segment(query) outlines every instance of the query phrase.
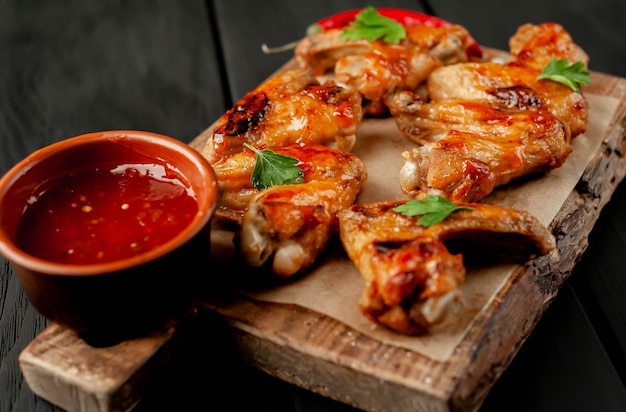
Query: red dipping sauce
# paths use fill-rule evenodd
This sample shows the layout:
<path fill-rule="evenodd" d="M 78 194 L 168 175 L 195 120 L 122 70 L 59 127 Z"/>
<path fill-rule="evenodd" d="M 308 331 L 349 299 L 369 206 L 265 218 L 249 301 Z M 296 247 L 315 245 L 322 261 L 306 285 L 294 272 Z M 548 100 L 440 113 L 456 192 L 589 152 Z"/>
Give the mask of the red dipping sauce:
<path fill-rule="evenodd" d="M 148 251 L 168 241 L 188 226 L 198 211 L 198 204 L 194 194 L 184 180 L 165 165 L 152 163 L 120 164 L 111 162 L 79 170 L 69 175 L 46 182 L 30 200 L 18 227 L 17 243 L 25 252 L 46 260 L 68 264 L 95 264 L 128 258 Z"/>

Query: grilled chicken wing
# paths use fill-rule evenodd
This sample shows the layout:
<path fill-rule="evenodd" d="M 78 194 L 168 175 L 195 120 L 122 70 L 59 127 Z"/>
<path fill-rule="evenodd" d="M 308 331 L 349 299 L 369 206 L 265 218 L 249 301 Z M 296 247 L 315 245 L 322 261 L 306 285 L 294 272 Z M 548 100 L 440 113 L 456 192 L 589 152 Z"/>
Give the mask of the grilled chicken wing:
<path fill-rule="evenodd" d="M 357 91 L 363 96 L 366 114 L 378 115 L 386 113 L 384 102 L 385 97 L 398 90 L 414 90 L 423 83 L 431 72 L 444 64 L 451 64 L 468 60 L 465 50 L 471 38 L 467 30 L 458 25 L 438 28 L 420 25 L 405 27 L 407 36 L 400 44 L 394 45 L 380 40 L 371 42 L 364 40 L 344 40 L 340 38 L 343 29 L 332 29 L 308 36 L 297 45 L 295 55 L 301 67 L 310 68 L 317 75 L 332 71 L 339 83 Z"/>
<path fill-rule="evenodd" d="M 363 96 L 365 112 L 371 115 L 378 115 L 386 113 L 383 100 L 390 94 L 398 90 L 415 90 L 421 84 L 425 82 L 431 72 L 442 65 L 440 61 L 426 51 L 418 47 L 401 45 L 393 45 L 378 41 L 371 44 L 371 50 L 364 54 L 346 56 L 336 62 L 334 71 L 337 81 L 357 91 Z"/>
<path fill-rule="evenodd" d="M 568 126 L 572 137 L 585 132 L 588 118 L 588 104 L 582 93 L 574 91 L 561 83 L 547 80 L 537 80 L 537 77 L 552 58 L 562 59 L 567 58 L 571 63 L 581 61 L 586 67 L 589 59 L 585 52 L 575 44 L 568 33 L 560 25 L 553 23 L 544 23 L 539 25 L 526 24 L 519 27 L 517 32 L 510 39 L 511 52 L 515 60 L 506 64 L 500 64 L 492 62 L 470 62 L 441 68 L 433 72 L 427 81 L 427 92 L 430 100 L 478 100 L 509 108 L 539 108 L 547 110 Z"/>
<path fill-rule="evenodd" d="M 551 233 L 531 215 L 525 212 L 486 204 L 465 203 L 473 210 L 460 210 L 453 213 L 441 222 L 429 227 L 420 226 L 416 222 L 419 216 L 409 217 L 391 210 L 406 201 L 391 201 L 368 204 L 357 204 L 338 213 L 340 236 L 341 241 L 349 257 L 366 281 L 366 287 L 359 302 L 362 313 L 373 322 L 404 334 L 417 335 L 425 333 L 429 327 L 442 321 L 445 317 L 449 304 L 460 296 L 460 286 L 465 280 L 466 271 L 463 260 L 465 256 L 469 259 L 474 255 L 494 257 L 500 254 L 501 258 L 511 261 L 524 260 L 548 253 L 555 248 L 555 240 Z"/>
<path fill-rule="evenodd" d="M 395 94 L 389 102 L 389 106 L 401 131 L 422 145 L 402 154 L 404 162 L 399 175 L 400 186 L 403 192 L 417 198 L 423 198 L 432 193 L 455 201 L 475 202 L 490 194 L 495 188 L 523 175 L 542 172 L 561 166 L 571 152 L 568 129 L 548 112 L 540 109 L 505 109 L 474 101 L 445 101 L 426 103 L 409 92 Z"/>
<path fill-rule="evenodd" d="M 588 102 L 581 92 L 576 92 L 564 85 L 550 80 L 536 80 L 541 70 L 510 64 L 503 65 L 491 62 L 476 63 L 470 62 L 451 66 L 446 66 L 434 71 L 430 76 L 427 82 L 427 92 L 431 101 L 455 100 L 465 100 L 480 101 L 503 108 L 520 109 L 541 109 L 546 110 L 566 125 L 572 137 L 585 132 L 588 119 Z"/>
<path fill-rule="evenodd" d="M 296 47 L 295 52 L 296 59 L 301 67 L 312 69 L 317 76 L 333 70 L 337 61 L 346 56 L 364 54 L 371 51 L 373 45 L 383 41 L 370 42 L 366 40 L 342 40 L 341 35 L 345 28 L 337 28 L 327 30 L 307 36 L 300 41 Z M 454 64 L 468 59 L 465 51 L 473 40 L 467 30 L 458 24 L 450 27 L 433 27 L 422 25 L 405 26 L 407 37 L 399 44 L 406 47 L 416 47 L 428 52 L 444 64 Z"/>
<path fill-rule="evenodd" d="M 255 89 L 248 93 L 219 119 L 202 152 L 211 164 L 240 151 L 244 143 L 271 148 L 296 144 L 304 145 L 321 144 L 343 150 L 351 150 L 354 145 L 357 126 L 362 117 L 362 97 L 356 92 L 337 85 L 331 82 L 320 84 L 309 70 L 292 70 L 272 77 Z"/>
<path fill-rule="evenodd" d="M 286 278 L 304 270 L 312 265 L 320 252 L 322 252 L 336 228 L 336 213 L 353 204 L 367 180 L 367 171 L 362 161 L 354 154 L 320 145 L 304 146 L 293 145 L 274 149 L 277 153 L 297 158 L 304 173 L 304 184 L 276 185 L 259 192 L 250 185 L 250 178 L 255 162 L 255 154 L 247 149 L 231 157 L 225 162 L 219 162 L 214 166 L 218 181 L 218 186 L 222 194 L 215 216 L 241 223 L 235 239 L 239 251 L 249 266 L 258 267 L 268 264 L 274 275 Z"/>
<path fill-rule="evenodd" d="M 402 133 L 423 146 L 403 153 L 404 164 L 399 177 L 403 191 L 417 197 L 422 197 L 429 193 L 440 195 L 454 201 L 476 202 L 489 194 L 496 187 L 523 175 L 547 171 L 561 166 L 571 153 L 570 140 L 585 131 L 588 119 L 588 104 L 583 94 L 551 80 L 536 80 L 540 72 L 539 66 L 552 56 L 560 58 L 579 56 L 580 51 L 560 26 L 551 24 L 537 26 L 525 25 L 512 39 L 518 58 L 524 58 L 523 62 L 516 61 L 505 64 L 490 62 L 467 62 L 438 68 L 431 73 L 427 81 L 427 100 L 408 92 L 397 93 L 387 98 L 387 105 Z M 556 40 L 554 45 L 547 41 L 550 32 Z"/>
<path fill-rule="evenodd" d="M 523 66 L 532 68 L 541 71 L 553 57 L 560 59 L 566 58 L 571 62 L 582 62 L 586 66 L 589 61 L 589 57 L 584 50 L 574 43 L 569 33 L 560 25 L 556 23 L 543 23 L 538 25 L 528 24 L 520 25 L 516 32 L 509 40 L 509 48 L 517 63 Z"/>

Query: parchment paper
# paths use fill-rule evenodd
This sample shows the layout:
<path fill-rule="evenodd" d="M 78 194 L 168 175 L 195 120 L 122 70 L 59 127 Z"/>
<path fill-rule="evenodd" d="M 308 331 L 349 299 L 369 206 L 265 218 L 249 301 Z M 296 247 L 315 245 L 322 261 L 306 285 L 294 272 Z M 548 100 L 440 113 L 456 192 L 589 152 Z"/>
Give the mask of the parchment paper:
<path fill-rule="evenodd" d="M 338 239 L 329 245 L 329 252 L 308 274 L 281 285 L 275 285 L 262 289 L 247 289 L 242 291 L 247 295 L 258 300 L 299 305 L 331 317 L 366 335 L 391 345 L 407 348 L 439 361 L 446 361 L 462 339 L 477 314 L 486 307 L 518 266 L 517 264 L 500 265 L 468 270 L 465 283 L 461 286 L 462 296 L 460 300 L 453 303 L 444 322 L 434 327 L 424 336 L 412 337 L 393 332 L 375 325 L 364 317 L 359 310 L 358 301 L 365 284 L 356 268 L 346 256 Z M 589 119 L 586 133 L 578 136 L 572 142 L 573 150 L 564 165 L 536 179 L 496 189 L 494 193 L 482 201 L 527 211 L 535 216 L 547 227 L 554 218 L 600 146 L 606 130 L 618 106 L 618 100 L 610 97 L 587 94 L 589 106 Z M 414 144 L 400 133 L 392 118 L 364 120 L 358 129 L 356 145 L 354 151 L 365 163 L 368 169 L 368 182 L 356 203 L 362 203 L 407 198 L 402 194 L 398 181 L 398 176 L 402 163 L 401 152 L 410 149 Z M 212 232 L 212 253 L 215 260 L 221 261 L 232 258 L 232 232 L 217 229 Z"/>

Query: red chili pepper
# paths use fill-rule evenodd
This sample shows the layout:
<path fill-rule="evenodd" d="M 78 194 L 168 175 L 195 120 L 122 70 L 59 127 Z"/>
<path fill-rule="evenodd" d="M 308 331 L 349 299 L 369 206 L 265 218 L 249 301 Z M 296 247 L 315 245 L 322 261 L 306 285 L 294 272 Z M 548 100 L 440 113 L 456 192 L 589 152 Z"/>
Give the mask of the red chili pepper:
<path fill-rule="evenodd" d="M 438 17 L 415 11 L 396 8 L 377 8 L 378 13 L 394 20 L 405 26 L 423 25 L 431 27 L 449 27 L 454 24 Z M 311 34 L 325 30 L 344 27 L 348 26 L 363 9 L 354 9 L 338 13 L 320 20 L 307 28 L 307 34 Z M 482 58 L 482 50 L 476 41 L 470 36 L 471 43 L 466 49 L 466 53 L 468 57 Z"/>

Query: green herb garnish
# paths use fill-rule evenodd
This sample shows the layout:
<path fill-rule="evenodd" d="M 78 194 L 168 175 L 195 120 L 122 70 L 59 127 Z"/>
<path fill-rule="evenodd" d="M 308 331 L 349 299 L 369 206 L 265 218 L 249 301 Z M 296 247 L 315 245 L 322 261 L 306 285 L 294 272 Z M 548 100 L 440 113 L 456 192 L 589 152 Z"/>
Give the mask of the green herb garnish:
<path fill-rule="evenodd" d="M 260 150 L 246 143 L 242 144 L 256 153 L 257 158 L 250 180 L 254 187 L 259 190 L 263 190 L 274 185 L 280 185 L 302 183 L 304 182 L 304 174 L 302 169 L 296 165 L 301 162 L 296 158 L 280 154 L 268 149 Z"/>
<path fill-rule="evenodd" d="M 371 42 L 381 38 L 386 42 L 392 44 L 397 44 L 406 37 L 406 32 L 404 26 L 398 22 L 390 18 L 383 16 L 372 6 L 368 6 L 363 11 L 356 15 L 355 20 L 340 34 L 340 39 L 345 40 L 355 40 L 364 39 Z"/>
<path fill-rule="evenodd" d="M 554 56 L 538 77 L 537 80 L 544 79 L 552 80 L 563 84 L 578 92 L 580 91 L 579 84 L 588 85 L 591 81 L 589 71 L 585 70 L 585 65 L 579 61 L 570 65 L 568 59 L 556 59 Z"/>
<path fill-rule="evenodd" d="M 470 210 L 474 210 L 473 208 L 466 206 L 459 206 L 442 197 L 434 195 L 428 195 L 426 200 L 413 199 L 392 209 L 394 211 L 409 216 L 423 216 L 417 220 L 417 224 L 426 227 L 434 225 L 441 222 L 452 213 L 457 210 L 463 209 Z"/>

